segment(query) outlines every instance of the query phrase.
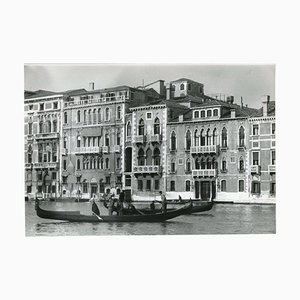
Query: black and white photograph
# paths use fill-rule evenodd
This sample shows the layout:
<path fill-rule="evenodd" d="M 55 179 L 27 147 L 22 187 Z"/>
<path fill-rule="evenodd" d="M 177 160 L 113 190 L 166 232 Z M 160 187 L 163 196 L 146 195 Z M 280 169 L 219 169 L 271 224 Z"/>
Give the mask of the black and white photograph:
<path fill-rule="evenodd" d="M 25 85 L 24 98 L 26 235 L 112 235 L 219 234 L 276 233 L 276 158 L 275 65 L 152 65 L 44 65 L 37 65 L 25 65 Z"/>

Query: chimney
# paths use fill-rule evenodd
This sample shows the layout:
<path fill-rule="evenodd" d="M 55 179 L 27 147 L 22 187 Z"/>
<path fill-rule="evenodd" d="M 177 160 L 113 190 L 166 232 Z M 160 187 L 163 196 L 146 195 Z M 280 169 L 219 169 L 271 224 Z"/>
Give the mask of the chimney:
<path fill-rule="evenodd" d="M 179 115 L 179 122 L 183 122 L 183 115 Z"/>
<path fill-rule="evenodd" d="M 227 103 L 232 104 L 233 104 L 234 100 L 234 96 L 228 96 L 226 100 L 227 100 Z"/>
<path fill-rule="evenodd" d="M 93 91 L 94 89 L 94 82 L 90 82 L 89 85 L 89 91 Z"/>
<path fill-rule="evenodd" d="M 267 116 L 268 114 L 268 105 L 270 100 L 270 96 L 269 95 L 265 95 L 261 97 L 262 104 L 263 110 L 263 116 Z"/>
<path fill-rule="evenodd" d="M 166 85 L 166 100 L 170 100 L 171 98 L 171 85 L 172 84 L 168 83 Z"/>
<path fill-rule="evenodd" d="M 159 94 L 165 96 L 166 94 L 166 90 L 164 82 L 164 80 L 159 80 Z"/>
<path fill-rule="evenodd" d="M 236 117 L 236 113 L 235 109 L 232 109 L 230 110 L 231 114 L 231 118 L 235 118 Z"/>

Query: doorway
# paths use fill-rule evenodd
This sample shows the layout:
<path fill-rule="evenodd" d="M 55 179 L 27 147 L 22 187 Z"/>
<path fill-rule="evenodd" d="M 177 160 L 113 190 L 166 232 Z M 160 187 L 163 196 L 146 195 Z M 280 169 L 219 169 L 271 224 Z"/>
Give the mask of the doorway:
<path fill-rule="evenodd" d="M 210 194 L 210 181 L 201 181 L 201 199 L 204 200 L 209 200 L 211 195 Z"/>
<path fill-rule="evenodd" d="M 200 186 L 199 181 L 195 181 L 195 198 L 198 199 L 199 199 L 200 193 Z"/>

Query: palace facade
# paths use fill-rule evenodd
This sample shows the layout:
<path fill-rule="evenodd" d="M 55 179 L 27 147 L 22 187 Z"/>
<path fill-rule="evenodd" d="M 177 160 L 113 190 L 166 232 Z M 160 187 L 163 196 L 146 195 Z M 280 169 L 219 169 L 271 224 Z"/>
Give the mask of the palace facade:
<path fill-rule="evenodd" d="M 94 194 L 98 197 L 108 190 L 118 195 L 121 190 L 125 190 L 126 199 L 139 200 L 151 200 L 157 198 L 160 190 L 166 193 L 167 199 L 213 199 L 226 202 L 274 202 L 276 182 L 275 175 L 275 101 L 270 101 L 269 96 L 262 97 L 262 109 L 255 109 L 233 103 L 234 99 L 231 95 L 222 100 L 205 95 L 203 84 L 184 78 L 166 84 L 161 79 L 146 86 L 135 88 L 124 86 L 95 90 L 92 83 L 88 92 L 84 89 L 57 93 L 43 91 L 25 92 L 25 194 L 33 199 L 38 191 L 50 197 L 78 197 L 89 198 Z"/>

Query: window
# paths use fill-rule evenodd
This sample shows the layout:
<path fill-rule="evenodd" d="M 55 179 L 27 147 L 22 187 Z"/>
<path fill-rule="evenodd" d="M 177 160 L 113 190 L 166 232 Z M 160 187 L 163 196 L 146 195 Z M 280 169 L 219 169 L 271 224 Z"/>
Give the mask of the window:
<path fill-rule="evenodd" d="M 88 123 L 87 122 L 87 112 L 88 111 L 84 110 L 84 124 Z"/>
<path fill-rule="evenodd" d="M 42 186 L 38 186 L 38 192 L 41 193 L 42 191 Z"/>
<path fill-rule="evenodd" d="M 211 117 L 212 115 L 212 111 L 211 110 L 207 110 L 207 117 Z"/>
<path fill-rule="evenodd" d="M 190 159 L 187 159 L 186 162 L 186 172 L 191 172 L 191 164 Z"/>
<path fill-rule="evenodd" d="M 63 143 L 63 148 L 66 149 L 67 147 L 67 138 L 64 138 Z"/>
<path fill-rule="evenodd" d="M 40 106 L 40 111 L 43 111 L 44 109 L 44 103 L 41 103 Z"/>
<path fill-rule="evenodd" d="M 110 184 L 110 176 L 106 176 L 105 179 L 106 184 Z"/>
<path fill-rule="evenodd" d="M 174 131 L 173 131 L 171 135 L 171 150 L 174 150 L 172 151 L 176 150 L 176 135 Z"/>
<path fill-rule="evenodd" d="M 98 123 L 101 123 L 101 108 L 99 108 L 98 111 Z"/>
<path fill-rule="evenodd" d="M 116 182 L 118 183 L 122 183 L 122 176 L 117 176 L 117 178 Z"/>
<path fill-rule="evenodd" d="M 38 181 L 41 181 L 43 176 L 42 177 L 42 172 L 39 172 L 38 175 Z"/>
<path fill-rule="evenodd" d="M 155 190 L 159 190 L 159 181 L 157 178 L 154 182 L 154 188 Z"/>
<path fill-rule="evenodd" d="M 160 134 L 160 122 L 159 118 L 156 118 L 154 124 L 154 134 Z"/>
<path fill-rule="evenodd" d="M 64 112 L 64 124 L 67 124 L 68 123 L 67 112 Z"/>
<path fill-rule="evenodd" d="M 187 180 L 185 185 L 185 189 L 186 191 L 190 191 L 190 182 L 191 181 Z"/>
<path fill-rule="evenodd" d="M 275 154 L 275 150 L 272 150 L 271 153 L 271 165 L 276 165 Z"/>
<path fill-rule="evenodd" d="M 29 110 L 33 110 L 33 105 L 29 105 Z"/>
<path fill-rule="evenodd" d="M 271 182 L 270 185 L 270 194 L 275 195 L 276 193 L 276 182 Z"/>
<path fill-rule="evenodd" d="M 87 182 L 83 182 L 83 193 L 87 193 L 88 191 L 88 183 Z"/>
<path fill-rule="evenodd" d="M 144 151 L 141 147 L 138 152 L 138 165 L 140 166 L 144 166 L 145 164 L 145 162 Z"/>
<path fill-rule="evenodd" d="M 39 133 L 43 133 L 43 123 L 41 120 L 39 123 Z"/>
<path fill-rule="evenodd" d="M 127 137 L 130 137 L 131 135 L 131 122 L 128 122 L 127 125 L 127 132 L 126 133 Z"/>
<path fill-rule="evenodd" d="M 152 152 L 150 148 L 148 148 L 146 152 L 146 165 L 152 165 Z"/>
<path fill-rule="evenodd" d="M 194 146 L 199 146 L 199 133 L 197 129 L 196 129 L 194 133 Z"/>
<path fill-rule="evenodd" d="M 105 110 L 105 120 L 108 121 L 110 120 L 110 110 L 111 109 L 107 108 Z"/>
<path fill-rule="evenodd" d="M 57 176 L 57 173 L 56 172 L 52 172 L 52 180 L 56 180 Z"/>
<path fill-rule="evenodd" d="M 77 147 L 80 147 L 81 145 L 81 139 L 78 135 L 77 140 Z"/>
<path fill-rule="evenodd" d="M 148 179 L 146 182 L 146 190 L 149 191 L 151 190 L 151 180 Z"/>
<path fill-rule="evenodd" d="M 58 102 L 54 102 L 53 105 L 53 109 L 57 109 L 58 107 Z"/>
<path fill-rule="evenodd" d="M 189 92 L 191 89 L 191 84 L 189 82 L 188 87 Z"/>
<path fill-rule="evenodd" d="M 81 113 L 79 109 L 77 112 L 77 123 L 81 122 L 80 121 Z"/>
<path fill-rule="evenodd" d="M 240 171 L 244 171 L 244 160 L 242 156 L 239 161 L 239 169 Z"/>
<path fill-rule="evenodd" d="M 56 191 L 56 186 L 54 185 L 52 185 L 51 188 L 52 193 L 55 193 Z"/>
<path fill-rule="evenodd" d="M 139 122 L 138 131 L 138 135 L 140 136 L 144 135 L 144 122 L 142 118 Z"/>
<path fill-rule="evenodd" d="M 195 111 L 194 114 L 194 118 L 199 118 L 199 111 Z"/>
<path fill-rule="evenodd" d="M 117 108 L 117 119 L 120 120 L 121 118 L 121 108 L 119 105 Z"/>
<path fill-rule="evenodd" d="M 119 158 L 117 158 L 117 161 L 116 168 L 119 169 L 121 168 L 121 159 Z"/>
<path fill-rule="evenodd" d="M 180 86 L 180 90 L 184 90 L 184 84 L 181 84 Z"/>
<path fill-rule="evenodd" d="M 222 147 L 226 148 L 227 146 L 227 129 L 224 127 L 222 131 Z"/>
<path fill-rule="evenodd" d="M 171 173 L 175 173 L 175 161 L 172 161 L 171 164 Z"/>
<path fill-rule="evenodd" d="M 130 175 L 126 175 L 125 178 L 125 186 L 131 186 L 131 179 Z"/>
<path fill-rule="evenodd" d="M 201 118 L 205 118 L 205 110 L 202 110 L 201 113 Z"/>
<path fill-rule="evenodd" d="M 191 144 L 191 132 L 188 130 L 186 133 L 186 150 L 190 150 Z"/>
<path fill-rule="evenodd" d="M 27 185 L 27 193 L 31 193 L 32 189 L 30 188 L 33 188 L 29 185 L 28 187 Z"/>
<path fill-rule="evenodd" d="M 199 170 L 200 168 L 200 160 L 197 156 L 197 158 L 195 158 L 195 169 Z"/>
<path fill-rule="evenodd" d="M 153 152 L 154 165 L 158 165 L 159 167 L 160 163 L 160 150 L 157 148 L 155 148 Z"/>
<path fill-rule="evenodd" d="M 254 135 L 258 135 L 259 133 L 259 125 L 257 124 L 253 124 L 252 130 L 252 134 Z"/>
<path fill-rule="evenodd" d="M 271 128 L 271 134 L 275 134 L 275 123 L 272 123 Z"/>
<path fill-rule="evenodd" d="M 252 182 L 252 186 L 251 193 L 254 194 L 260 194 L 260 182 L 256 181 L 254 181 Z"/>
<path fill-rule="evenodd" d="M 28 123 L 28 134 L 31 135 L 32 133 L 32 123 Z"/>
<path fill-rule="evenodd" d="M 109 158 L 106 158 L 105 161 L 105 168 L 108 169 L 109 169 Z"/>
<path fill-rule="evenodd" d="M 221 180 L 221 190 L 222 192 L 226 192 L 226 180 Z"/>
<path fill-rule="evenodd" d="M 152 113 L 151 112 L 147 112 L 146 117 L 146 119 L 151 119 L 152 117 Z"/>
<path fill-rule="evenodd" d="M 253 152 L 252 155 L 252 165 L 259 165 L 259 152 Z"/>
<path fill-rule="evenodd" d="M 107 133 L 105 136 L 105 146 L 109 146 L 110 142 L 109 136 Z"/>
<path fill-rule="evenodd" d="M 204 129 L 201 130 L 200 139 L 200 146 L 205 146 L 205 134 Z"/>
<path fill-rule="evenodd" d="M 80 159 L 77 159 L 77 163 L 76 166 L 77 170 L 80 170 Z"/>
<path fill-rule="evenodd" d="M 171 181 L 170 182 L 170 191 L 175 191 L 175 181 L 173 180 Z"/>
<path fill-rule="evenodd" d="M 235 163 L 236 161 L 234 156 L 230 157 L 230 163 Z"/>
<path fill-rule="evenodd" d="M 245 145 L 245 132 L 244 127 L 240 127 L 239 132 L 239 147 L 244 147 Z"/>
<path fill-rule="evenodd" d="M 55 119 L 53 122 L 53 132 L 57 132 L 57 122 Z"/>
<path fill-rule="evenodd" d="M 226 171 L 227 169 L 227 163 L 225 158 L 223 158 L 222 163 L 222 171 Z"/>
<path fill-rule="evenodd" d="M 218 109 L 214 109 L 213 112 L 213 116 L 218 116 Z"/>
<path fill-rule="evenodd" d="M 32 153 L 28 153 L 27 158 L 28 158 L 27 161 L 28 163 L 32 163 Z"/>
<path fill-rule="evenodd" d="M 116 144 L 119 145 L 121 144 L 121 137 L 120 133 L 117 133 Z"/>
<path fill-rule="evenodd" d="M 63 160 L 63 169 L 66 170 L 67 168 L 67 161 L 65 160 Z"/>
<path fill-rule="evenodd" d="M 239 192 L 244 192 L 244 180 L 239 180 Z"/>
<path fill-rule="evenodd" d="M 138 190 L 141 191 L 143 190 L 143 180 L 138 180 Z"/>

